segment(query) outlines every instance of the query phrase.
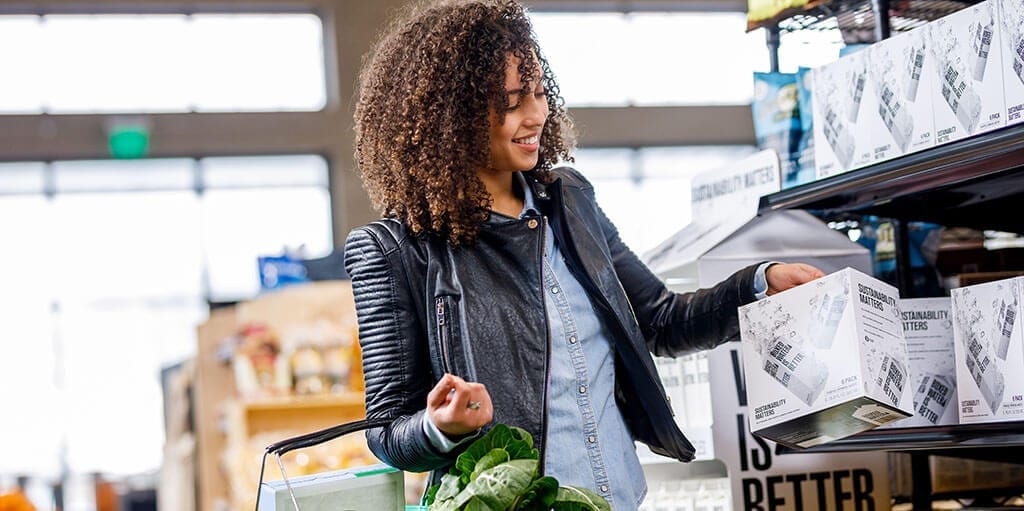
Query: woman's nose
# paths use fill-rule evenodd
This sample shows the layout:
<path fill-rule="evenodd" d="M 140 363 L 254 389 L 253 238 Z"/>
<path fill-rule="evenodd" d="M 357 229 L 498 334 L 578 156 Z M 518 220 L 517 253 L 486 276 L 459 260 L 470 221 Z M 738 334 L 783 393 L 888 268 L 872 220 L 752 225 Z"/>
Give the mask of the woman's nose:
<path fill-rule="evenodd" d="M 527 120 L 535 125 L 539 125 L 544 123 L 548 114 L 548 107 L 545 96 L 539 98 L 531 94 L 527 100 Z"/>

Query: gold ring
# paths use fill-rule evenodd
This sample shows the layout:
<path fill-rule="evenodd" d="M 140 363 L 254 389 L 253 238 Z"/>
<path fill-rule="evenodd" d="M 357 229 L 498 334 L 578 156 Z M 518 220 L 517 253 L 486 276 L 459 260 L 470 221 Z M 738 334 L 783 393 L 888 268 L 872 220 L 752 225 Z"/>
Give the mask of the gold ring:
<path fill-rule="evenodd" d="M 468 409 L 477 410 L 481 408 L 481 404 L 483 404 L 479 401 L 468 401 L 467 406 Z"/>

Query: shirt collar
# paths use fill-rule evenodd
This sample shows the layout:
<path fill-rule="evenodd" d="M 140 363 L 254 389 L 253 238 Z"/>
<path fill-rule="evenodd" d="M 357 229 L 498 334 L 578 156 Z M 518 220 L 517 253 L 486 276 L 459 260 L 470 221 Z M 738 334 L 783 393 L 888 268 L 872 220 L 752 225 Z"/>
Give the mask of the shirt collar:
<path fill-rule="evenodd" d="M 516 172 L 514 176 L 523 191 L 524 197 L 524 207 L 518 218 L 524 218 L 532 214 L 535 215 L 540 213 L 536 206 L 532 188 L 523 173 L 524 172 Z"/>

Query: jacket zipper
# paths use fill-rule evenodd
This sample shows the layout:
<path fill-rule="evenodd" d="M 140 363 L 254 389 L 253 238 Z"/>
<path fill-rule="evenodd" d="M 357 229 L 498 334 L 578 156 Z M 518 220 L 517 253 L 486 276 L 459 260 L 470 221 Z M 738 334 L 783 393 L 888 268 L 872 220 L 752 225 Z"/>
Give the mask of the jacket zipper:
<path fill-rule="evenodd" d="M 452 368 L 449 353 L 449 337 L 444 297 L 436 297 L 436 321 L 441 350 L 441 357 L 442 369 L 447 373 L 452 373 Z"/>
<path fill-rule="evenodd" d="M 546 249 L 546 233 L 548 222 L 547 216 L 542 216 L 542 223 L 539 264 L 541 288 L 541 294 L 545 325 L 546 354 L 544 371 L 545 377 L 545 383 L 543 400 L 542 429 L 542 437 L 545 449 L 541 450 L 539 462 L 539 473 L 544 476 L 544 470 L 547 447 L 548 431 L 548 417 L 549 409 L 548 405 L 550 386 L 550 372 L 552 351 L 551 342 L 550 324 L 548 320 L 548 313 L 546 303 L 544 277 L 544 252 Z"/>

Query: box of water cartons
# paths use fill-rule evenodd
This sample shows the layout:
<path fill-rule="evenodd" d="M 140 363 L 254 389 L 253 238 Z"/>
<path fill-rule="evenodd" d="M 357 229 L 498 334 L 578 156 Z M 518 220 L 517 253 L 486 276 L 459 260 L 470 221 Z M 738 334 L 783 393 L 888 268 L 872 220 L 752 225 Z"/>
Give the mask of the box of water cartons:
<path fill-rule="evenodd" d="M 1021 323 L 1016 320 L 1020 307 L 1024 276 L 951 290 L 960 423 L 1011 421 L 1024 419 L 1024 356 Z"/>
<path fill-rule="evenodd" d="M 822 179 L 870 164 L 872 154 L 869 141 L 858 139 L 862 132 L 858 128 L 862 110 L 861 106 L 867 81 L 864 53 L 854 53 L 815 70 L 813 74 L 813 94 L 812 99 L 816 178 Z"/>
<path fill-rule="evenodd" d="M 928 24 L 928 56 L 934 60 L 933 101 L 934 107 L 935 141 L 938 145 L 1005 126 L 1006 121 L 1003 85 L 1002 48 L 999 37 L 1001 23 L 997 22 L 996 4 L 991 0 L 964 9 Z"/>
<path fill-rule="evenodd" d="M 928 81 L 934 79 L 933 62 L 927 58 L 927 40 L 926 31 L 922 29 L 901 34 L 872 45 L 867 51 L 868 85 L 862 113 L 866 116 L 860 128 L 865 133 L 860 138 L 873 142 L 871 147 L 873 162 L 879 162 L 932 147 L 934 143 L 934 122 L 931 85 Z"/>
<path fill-rule="evenodd" d="M 897 289 L 849 267 L 827 276 L 739 308 L 744 371 L 749 406 L 751 431 L 760 436 L 792 447 L 810 447 L 890 423 L 913 415 L 909 368 Z"/>
<path fill-rule="evenodd" d="M 995 0 L 1002 50 L 1002 65 L 1006 114 L 1006 121 L 1008 125 L 1024 122 L 1024 0 Z"/>
<path fill-rule="evenodd" d="M 906 299 L 900 301 L 903 329 L 906 342 L 911 378 L 910 382 L 913 393 L 914 416 L 892 423 L 891 427 L 921 427 L 937 425 L 949 425 L 958 423 L 953 327 L 950 298 L 946 297 Z"/>

